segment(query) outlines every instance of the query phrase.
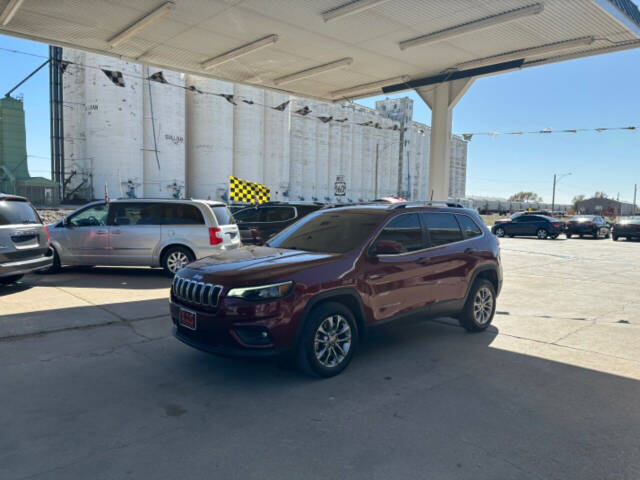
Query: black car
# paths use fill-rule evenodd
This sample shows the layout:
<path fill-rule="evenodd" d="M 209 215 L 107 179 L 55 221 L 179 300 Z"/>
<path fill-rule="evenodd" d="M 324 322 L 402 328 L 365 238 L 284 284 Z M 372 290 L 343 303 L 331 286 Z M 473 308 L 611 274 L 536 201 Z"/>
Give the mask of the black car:
<path fill-rule="evenodd" d="M 623 237 L 629 240 L 635 238 L 640 240 L 640 217 L 631 217 L 623 218 L 618 222 L 613 225 L 611 232 L 612 237 L 615 242 L 620 238 Z"/>
<path fill-rule="evenodd" d="M 261 244 L 274 234 L 279 232 L 301 218 L 311 213 L 324 207 L 326 205 L 319 203 L 307 203 L 301 202 L 295 203 L 273 202 L 269 202 L 246 208 L 233 213 L 239 229 L 242 242 L 246 244 Z"/>
<path fill-rule="evenodd" d="M 610 234 L 610 225 L 603 217 L 596 215 L 579 215 L 572 218 L 566 223 L 566 237 L 570 238 L 574 235 L 579 235 L 580 239 L 586 235 L 591 236 L 595 239 L 602 238 L 609 238 Z"/>
<path fill-rule="evenodd" d="M 497 222 L 491 229 L 492 233 L 499 237 L 510 236 L 508 237 L 523 236 L 536 236 L 540 239 L 552 238 L 553 239 L 557 238 L 559 234 L 564 232 L 565 226 L 563 222 L 555 218 L 542 215 L 535 215 L 527 213 L 528 214 L 515 214 L 507 220 Z"/>

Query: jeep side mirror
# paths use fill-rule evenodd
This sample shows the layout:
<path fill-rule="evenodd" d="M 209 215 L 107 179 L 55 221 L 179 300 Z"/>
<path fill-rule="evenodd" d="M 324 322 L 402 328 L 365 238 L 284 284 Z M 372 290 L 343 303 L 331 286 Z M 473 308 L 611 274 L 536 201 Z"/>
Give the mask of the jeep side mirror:
<path fill-rule="evenodd" d="M 407 251 L 402 244 L 398 242 L 391 240 L 380 240 L 374 244 L 373 253 L 377 255 L 390 255 L 404 253 Z"/>
<path fill-rule="evenodd" d="M 68 216 L 67 218 L 66 216 L 62 218 L 62 226 L 66 228 L 71 228 L 72 226 L 72 225 L 69 221 Z"/>

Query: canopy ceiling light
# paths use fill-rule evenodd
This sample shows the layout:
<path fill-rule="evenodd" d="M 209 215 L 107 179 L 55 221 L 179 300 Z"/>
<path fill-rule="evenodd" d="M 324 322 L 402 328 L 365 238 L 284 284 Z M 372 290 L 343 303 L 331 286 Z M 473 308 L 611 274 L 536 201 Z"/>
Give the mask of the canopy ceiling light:
<path fill-rule="evenodd" d="M 276 85 L 280 85 L 313 76 L 329 71 L 344 67 L 349 65 L 353 62 L 353 58 L 348 57 L 339 60 L 318 66 L 287 75 L 274 79 L 273 83 Z"/>
<path fill-rule="evenodd" d="M 420 45 L 428 44 L 450 39 L 459 36 L 474 32 L 519 19 L 525 17 L 539 14 L 544 10 L 544 6 L 539 3 L 508 11 L 495 15 L 472 21 L 411 39 L 400 42 L 399 46 L 401 50 Z"/>
<path fill-rule="evenodd" d="M 255 41 L 229 51 L 205 61 L 201 64 L 204 69 L 210 69 L 218 65 L 268 46 L 272 45 L 277 42 L 279 38 L 277 34 L 272 34 Z"/>
<path fill-rule="evenodd" d="M 544 54 L 551 52 L 557 52 L 581 46 L 591 45 L 594 41 L 594 37 L 589 36 L 576 39 L 548 44 L 536 47 L 518 50 L 458 64 L 456 67 L 460 69 L 473 68 L 516 59 L 529 57 Z"/>
<path fill-rule="evenodd" d="M 8 24 L 15 15 L 20 7 L 24 0 L 10 0 L 3 10 L 0 16 L 0 22 L 3 26 Z"/>
<path fill-rule="evenodd" d="M 386 2 L 390 0 L 356 0 L 332 9 L 321 14 L 325 22 L 329 22 L 341 18 L 369 9 Z"/>
<path fill-rule="evenodd" d="M 351 87 L 346 89 L 330 92 L 330 94 L 334 99 L 343 98 L 355 95 L 367 93 L 382 93 L 381 88 L 390 85 L 406 82 L 410 80 L 408 74 L 379 81 L 372 82 Z"/>
<path fill-rule="evenodd" d="M 138 20 L 121 32 L 109 39 L 108 42 L 111 47 L 115 47 L 119 45 L 134 36 L 140 31 L 152 24 L 158 21 L 169 14 L 174 5 L 174 2 L 165 2 L 164 4 Z"/>

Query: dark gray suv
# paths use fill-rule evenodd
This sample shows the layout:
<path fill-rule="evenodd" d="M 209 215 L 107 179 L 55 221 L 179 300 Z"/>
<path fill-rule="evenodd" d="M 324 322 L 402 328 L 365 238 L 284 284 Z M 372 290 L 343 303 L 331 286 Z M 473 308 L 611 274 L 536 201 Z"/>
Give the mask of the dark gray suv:
<path fill-rule="evenodd" d="M 8 284 L 19 280 L 24 274 L 49 268 L 52 264 L 53 259 L 49 246 L 49 234 L 47 228 L 42 222 L 34 207 L 23 197 L 0 194 L 0 284 Z"/>

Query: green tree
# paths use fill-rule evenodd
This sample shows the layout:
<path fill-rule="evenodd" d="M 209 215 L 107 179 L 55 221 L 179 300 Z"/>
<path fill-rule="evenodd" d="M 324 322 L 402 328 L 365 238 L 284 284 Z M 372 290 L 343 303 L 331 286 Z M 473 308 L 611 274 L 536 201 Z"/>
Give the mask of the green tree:
<path fill-rule="evenodd" d="M 603 199 L 609 198 L 607 194 L 605 192 L 601 191 L 596 191 L 593 196 L 595 198 L 605 198 Z"/>

